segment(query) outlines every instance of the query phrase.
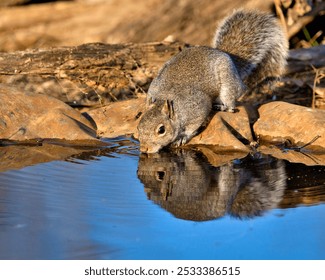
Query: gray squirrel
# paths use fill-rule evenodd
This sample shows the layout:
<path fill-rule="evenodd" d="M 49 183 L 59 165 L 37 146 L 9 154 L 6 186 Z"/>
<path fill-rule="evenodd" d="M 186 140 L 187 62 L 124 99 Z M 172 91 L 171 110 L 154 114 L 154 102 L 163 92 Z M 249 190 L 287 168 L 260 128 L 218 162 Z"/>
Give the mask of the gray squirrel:
<path fill-rule="evenodd" d="M 238 10 L 224 19 L 216 31 L 212 47 L 198 46 L 186 48 L 166 62 L 150 85 L 147 96 L 147 108 L 138 125 L 138 136 L 140 143 L 140 151 L 144 153 L 156 153 L 162 148 L 171 144 L 177 146 L 187 143 L 209 119 L 212 110 L 216 103 L 219 110 L 224 111 L 235 112 L 236 100 L 245 93 L 253 89 L 264 81 L 273 78 L 279 77 L 285 69 L 288 50 L 288 43 L 284 32 L 273 16 L 262 12 L 254 11 Z"/>

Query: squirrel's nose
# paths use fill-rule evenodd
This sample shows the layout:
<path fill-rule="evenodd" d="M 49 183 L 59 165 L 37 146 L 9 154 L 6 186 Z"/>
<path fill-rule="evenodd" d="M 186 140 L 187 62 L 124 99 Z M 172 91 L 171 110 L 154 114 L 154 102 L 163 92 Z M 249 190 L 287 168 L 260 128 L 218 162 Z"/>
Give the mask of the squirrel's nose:
<path fill-rule="evenodd" d="M 147 153 L 148 151 L 148 147 L 144 146 L 145 145 L 140 145 L 140 152 L 143 153 Z"/>
<path fill-rule="evenodd" d="M 159 146 L 151 146 L 140 144 L 140 152 L 143 153 L 150 154 L 159 152 L 160 148 Z"/>

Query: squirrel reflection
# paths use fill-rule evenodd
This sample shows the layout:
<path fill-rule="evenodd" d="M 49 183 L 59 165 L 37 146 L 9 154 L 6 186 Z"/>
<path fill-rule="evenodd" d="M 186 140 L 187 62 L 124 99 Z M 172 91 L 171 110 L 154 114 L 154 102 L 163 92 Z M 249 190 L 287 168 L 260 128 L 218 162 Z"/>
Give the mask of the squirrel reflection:
<path fill-rule="evenodd" d="M 282 198 L 286 184 L 285 167 L 283 162 L 265 159 L 256 166 L 250 158 L 239 164 L 231 163 L 218 167 L 211 166 L 201 153 L 191 150 L 181 150 L 174 154 L 165 152 L 151 155 L 141 154 L 138 167 L 138 177 L 144 185 L 148 198 L 156 203 L 177 217 L 183 219 L 201 221 L 215 219 L 228 214 L 240 218 L 249 218 L 262 215 L 266 211 L 276 207 Z"/>

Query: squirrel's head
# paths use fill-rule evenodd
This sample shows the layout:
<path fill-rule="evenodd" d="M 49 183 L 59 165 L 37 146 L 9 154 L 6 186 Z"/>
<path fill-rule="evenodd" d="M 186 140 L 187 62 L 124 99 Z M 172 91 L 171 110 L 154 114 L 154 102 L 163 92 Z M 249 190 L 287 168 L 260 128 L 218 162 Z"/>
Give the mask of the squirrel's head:
<path fill-rule="evenodd" d="M 138 135 L 140 143 L 140 151 L 144 153 L 155 153 L 175 140 L 177 136 L 177 130 L 175 126 L 175 115 L 172 101 L 166 100 L 167 101 L 157 102 L 150 105 L 148 109 L 144 114 L 141 119 L 138 125 Z"/>

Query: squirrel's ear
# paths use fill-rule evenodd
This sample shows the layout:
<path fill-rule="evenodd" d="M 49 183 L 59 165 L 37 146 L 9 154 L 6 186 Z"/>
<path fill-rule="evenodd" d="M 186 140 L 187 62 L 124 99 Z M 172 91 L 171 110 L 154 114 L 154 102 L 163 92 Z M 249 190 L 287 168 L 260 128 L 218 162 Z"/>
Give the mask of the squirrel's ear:
<path fill-rule="evenodd" d="M 164 103 L 162 110 L 162 114 L 163 113 L 169 117 L 171 120 L 174 116 L 174 114 L 173 101 L 169 100 L 166 100 Z"/>

